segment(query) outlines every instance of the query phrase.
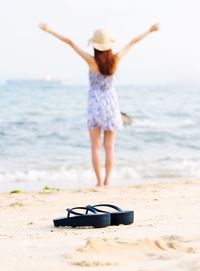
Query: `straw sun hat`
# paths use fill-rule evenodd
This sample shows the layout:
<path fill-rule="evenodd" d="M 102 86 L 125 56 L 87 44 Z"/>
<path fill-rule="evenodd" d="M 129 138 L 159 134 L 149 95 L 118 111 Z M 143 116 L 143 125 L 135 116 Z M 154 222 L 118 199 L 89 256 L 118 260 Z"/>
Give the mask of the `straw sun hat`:
<path fill-rule="evenodd" d="M 116 41 L 111 38 L 108 32 L 104 29 L 99 29 L 95 31 L 92 38 L 90 39 L 89 40 L 89 45 L 90 45 L 94 48 L 100 51 L 105 51 L 110 49 L 115 45 Z"/>

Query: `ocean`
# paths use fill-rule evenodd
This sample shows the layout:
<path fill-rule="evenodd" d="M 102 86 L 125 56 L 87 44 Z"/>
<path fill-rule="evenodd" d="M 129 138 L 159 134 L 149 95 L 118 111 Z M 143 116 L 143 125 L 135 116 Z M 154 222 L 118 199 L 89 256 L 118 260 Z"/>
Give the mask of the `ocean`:
<path fill-rule="evenodd" d="M 87 96 L 88 86 L 66 85 L 59 81 L 26 81 L 10 81 L 0 86 L 0 191 L 6 192 L 16 188 L 26 191 L 42 189 L 45 185 L 58 188 L 74 188 L 90 186 L 94 186 L 96 182 L 90 159 L 90 145 L 86 118 Z M 144 85 L 116 86 L 121 110 L 133 117 L 134 121 L 132 125 L 117 133 L 116 146 L 116 162 L 111 181 L 112 185 L 128 185 L 154 181 L 164 181 L 191 180 L 200 178 L 200 86 L 190 85 Z M 102 162 L 105 155 L 102 149 Z"/>

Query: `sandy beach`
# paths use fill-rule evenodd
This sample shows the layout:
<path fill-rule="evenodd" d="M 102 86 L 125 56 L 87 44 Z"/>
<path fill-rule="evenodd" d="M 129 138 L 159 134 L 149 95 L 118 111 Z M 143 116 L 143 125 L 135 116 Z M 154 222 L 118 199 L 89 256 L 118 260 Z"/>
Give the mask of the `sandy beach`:
<path fill-rule="evenodd" d="M 113 187 L 101 189 L 94 188 L 56 191 L 52 190 L 12 194 L 8 193 L 0 194 L 0 211 L 1 215 L 0 236 L 0 265 L 2 271 L 27 270 L 63 270 L 131 270 L 140 271 L 174 270 L 200 271 L 200 215 L 199 211 L 200 203 L 200 186 L 198 182 L 182 182 L 180 183 L 149 184 L 124 187 Z M 125 209 L 133 209 L 135 213 L 135 223 L 127 226 L 116 226 L 98 229 L 90 229 L 54 228 L 52 222 L 53 218 L 66 215 L 64 208 L 99 203 L 113 203 Z"/>

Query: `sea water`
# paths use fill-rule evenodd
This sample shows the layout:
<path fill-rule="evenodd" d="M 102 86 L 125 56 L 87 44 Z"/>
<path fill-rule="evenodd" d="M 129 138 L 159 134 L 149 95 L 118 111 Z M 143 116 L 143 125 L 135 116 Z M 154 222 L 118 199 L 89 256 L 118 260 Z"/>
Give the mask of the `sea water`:
<path fill-rule="evenodd" d="M 16 188 L 24 190 L 42 189 L 45 185 L 61 188 L 74 188 L 95 185 L 95 178 L 90 159 L 90 146 L 86 115 L 88 86 L 70 86 L 58 81 L 10 81 L 0 86 L 0 191 L 9 191 Z M 117 133 L 116 144 L 116 162 L 112 177 L 112 185 L 141 183 L 147 181 L 179 180 L 184 179 L 188 180 L 200 178 L 200 86 L 194 85 L 166 85 L 144 86 L 131 85 L 129 86 L 117 86 L 116 89 L 118 94 L 121 111 L 132 116 L 134 121 L 132 125 Z M 104 153 L 102 148 L 102 167 L 104 162 Z"/>

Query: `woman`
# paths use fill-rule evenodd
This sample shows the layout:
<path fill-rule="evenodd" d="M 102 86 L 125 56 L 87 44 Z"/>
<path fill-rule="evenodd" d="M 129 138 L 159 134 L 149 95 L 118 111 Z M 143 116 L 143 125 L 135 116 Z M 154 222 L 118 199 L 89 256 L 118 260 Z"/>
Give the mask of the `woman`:
<path fill-rule="evenodd" d="M 90 85 L 88 99 L 88 127 L 90 136 L 91 144 L 92 161 L 97 180 L 97 186 L 109 185 L 114 161 L 114 148 L 116 131 L 122 129 L 123 125 L 115 89 L 113 85 L 113 78 L 120 61 L 131 48 L 134 45 L 143 39 L 151 33 L 160 29 L 159 24 L 155 24 L 147 31 L 135 37 L 121 50 L 115 54 L 112 52 L 112 48 L 115 43 L 115 41 L 111 39 L 109 35 L 105 30 L 101 29 L 96 30 L 89 42 L 94 49 L 94 57 L 79 48 L 76 44 L 66 37 L 61 35 L 54 31 L 46 24 L 40 24 L 40 28 L 54 36 L 67 44 L 77 52 L 79 56 L 85 60 L 89 68 L 89 77 Z M 100 152 L 101 146 L 101 130 L 104 131 L 105 164 L 106 173 L 103 181 L 101 170 Z"/>

